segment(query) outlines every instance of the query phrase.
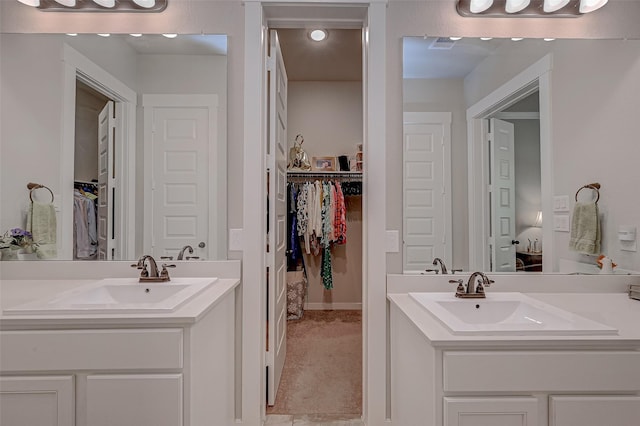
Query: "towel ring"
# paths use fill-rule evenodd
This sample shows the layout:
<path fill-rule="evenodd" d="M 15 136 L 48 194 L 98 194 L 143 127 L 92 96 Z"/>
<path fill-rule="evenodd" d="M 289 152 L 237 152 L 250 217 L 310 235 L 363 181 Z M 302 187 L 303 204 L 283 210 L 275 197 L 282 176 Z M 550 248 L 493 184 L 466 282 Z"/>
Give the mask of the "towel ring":
<path fill-rule="evenodd" d="M 600 195 L 599 190 L 602 186 L 598 183 L 592 183 L 583 186 L 576 191 L 575 200 L 577 203 L 578 199 L 578 193 L 583 189 L 591 189 L 595 191 L 596 191 L 597 196 L 595 202 L 596 204 L 599 200 Z"/>
<path fill-rule="evenodd" d="M 46 186 L 40 184 L 34 183 L 29 183 L 28 182 L 27 187 L 30 191 L 29 193 L 30 199 L 33 204 L 33 200 L 34 202 L 32 195 L 33 195 L 33 191 L 37 189 L 47 189 L 49 192 L 51 196 L 51 203 L 55 202 L 54 201 L 54 195 L 50 188 Z"/>

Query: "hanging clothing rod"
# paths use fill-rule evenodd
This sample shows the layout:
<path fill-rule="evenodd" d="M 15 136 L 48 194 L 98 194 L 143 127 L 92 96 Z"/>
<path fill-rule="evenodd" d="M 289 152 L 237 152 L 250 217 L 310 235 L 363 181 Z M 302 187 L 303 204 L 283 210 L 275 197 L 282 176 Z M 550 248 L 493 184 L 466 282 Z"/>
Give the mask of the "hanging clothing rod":
<path fill-rule="evenodd" d="M 348 172 L 344 171 L 326 172 L 303 172 L 287 171 L 287 179 L 294 179 L 298 180 L 302 179 L 307 180 L 318 179 L 322 180 L 323 179 L 361 181 L 362 179 L 362 172 Z"/>

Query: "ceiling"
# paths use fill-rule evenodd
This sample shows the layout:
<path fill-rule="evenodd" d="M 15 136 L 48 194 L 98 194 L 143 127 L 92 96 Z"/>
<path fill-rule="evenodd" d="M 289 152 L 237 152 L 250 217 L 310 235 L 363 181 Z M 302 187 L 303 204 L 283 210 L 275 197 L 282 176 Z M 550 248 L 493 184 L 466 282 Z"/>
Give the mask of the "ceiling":
<path fill-rule="evenodd" d="M 277 29 L 289 81 L 362 81 L 362 32 L 357 29 L 328 29 L 329 35 L 325 42 L 314 42 L 308 37 L 309 29 Z M 447 38 L 423 37 L 405 37 L 403 44 L 403 78 L 463 78 L 468 74 L 483 60 L 503 43 L 508 41 L 498 39 L 486 41 L 475 39 L 464 39 L 453 42 Z"/>
<path fill-rule="evenodd" d="M 362 81 L 362 31 L 358 29 L 329 29 L 327 38 L 321 42 L 313 41 L 308 35 L 310 29 L 278 29 L 277 32 L 289 81 Z"/>

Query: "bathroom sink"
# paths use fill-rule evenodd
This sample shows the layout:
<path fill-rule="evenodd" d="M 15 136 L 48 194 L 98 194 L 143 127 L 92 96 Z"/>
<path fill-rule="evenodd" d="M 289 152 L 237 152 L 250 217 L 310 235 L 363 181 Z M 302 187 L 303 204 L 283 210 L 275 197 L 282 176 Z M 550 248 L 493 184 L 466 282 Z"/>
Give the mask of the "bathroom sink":
<path fill-rule="evenodd" d="M 445 326 L 455 335 L 596 335 L 617 334 L 617 329 L 566 311 L 520 293 L 487 293 L 486 299 L 464 299 L 456 298 L 453 293 L 408 293 L 414 300 Z"/>
<path fill-rule="evenodd" d="M 218 278 L 172 278 L 170 282 L 156 283 L 139 283 L 137 278 L 126 279 L 104 279 L 46 298 L 9 308 L 4 310 L 4 314 L 33 314 L 38 315 L 55 314 L 154 313 L 172 312 L 214 283 Z"/>

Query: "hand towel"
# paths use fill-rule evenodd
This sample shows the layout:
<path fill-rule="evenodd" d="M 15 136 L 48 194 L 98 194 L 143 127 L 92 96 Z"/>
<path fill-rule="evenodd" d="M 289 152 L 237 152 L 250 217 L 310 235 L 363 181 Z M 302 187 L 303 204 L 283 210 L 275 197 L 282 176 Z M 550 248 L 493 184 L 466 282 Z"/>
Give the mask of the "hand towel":
<path fill-rule="evenodd" d="M 571 231 L 569 244 L 569 248 L 574 251 L 587 254 L 596 254 L 600 253 L 601 234 L 598 208 L 596 202 L 586 203 L 578 203 L 574 206 L 572 218 Z"/>
<path fill-rule="evenodd" d="M 27 229 L 32 233 L 34 241 L 39 245 L 36 251 L 39 259 L 49 259 L 57 257 L 57 230 L 56 213 L 53 204 L 47 203 L 32 202 L 31 207 L 28 212 L 27 219 Z"/>

